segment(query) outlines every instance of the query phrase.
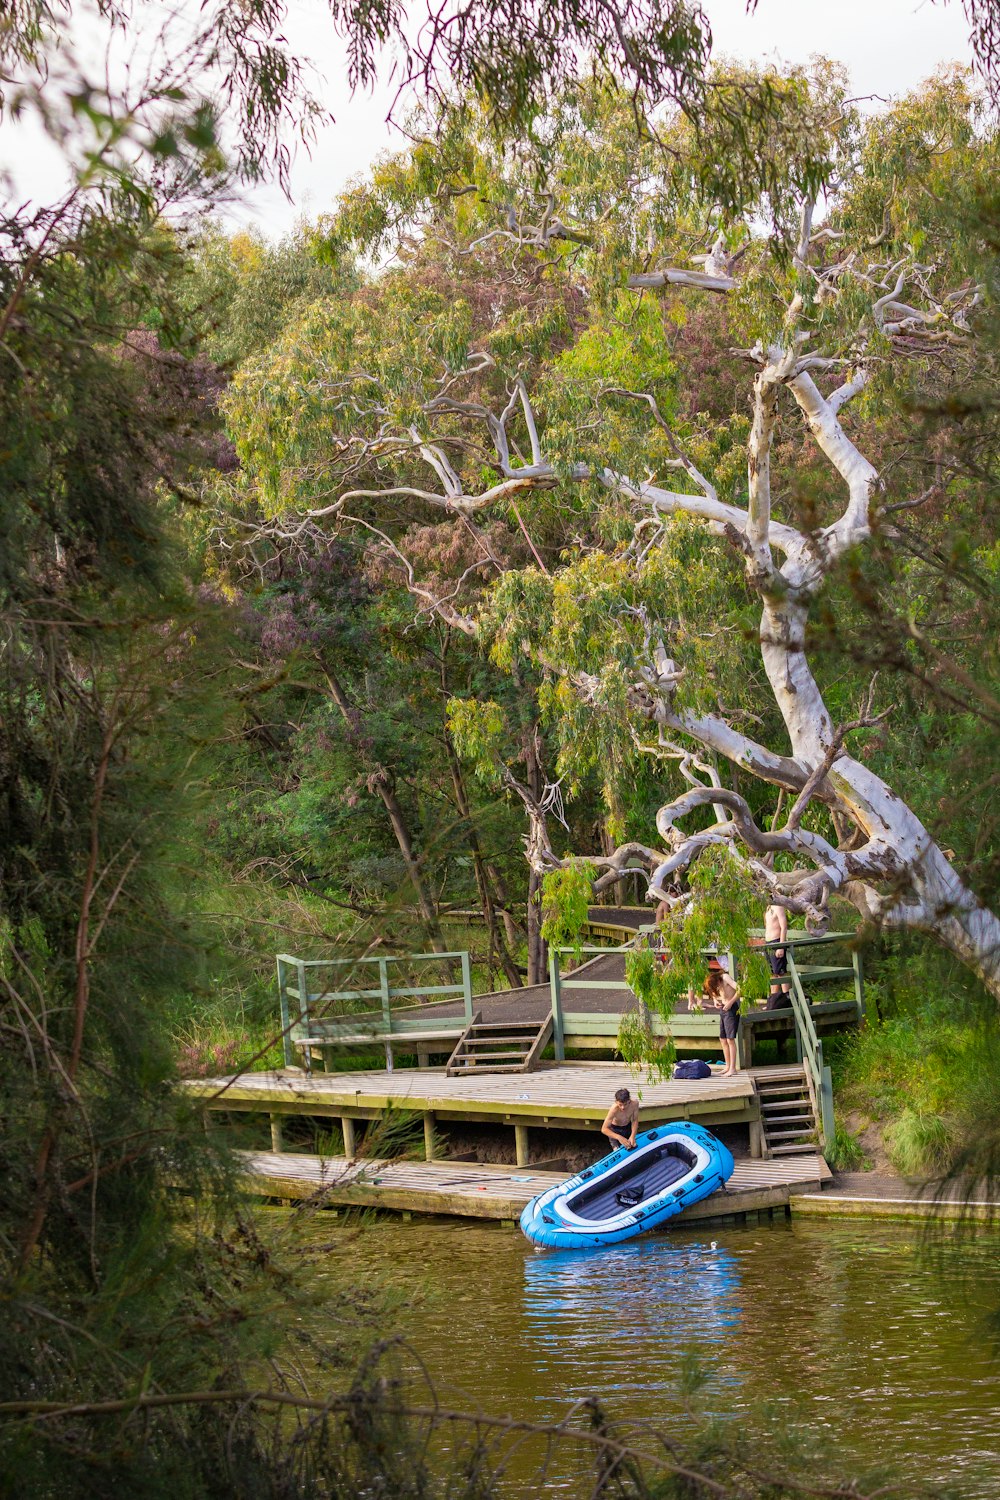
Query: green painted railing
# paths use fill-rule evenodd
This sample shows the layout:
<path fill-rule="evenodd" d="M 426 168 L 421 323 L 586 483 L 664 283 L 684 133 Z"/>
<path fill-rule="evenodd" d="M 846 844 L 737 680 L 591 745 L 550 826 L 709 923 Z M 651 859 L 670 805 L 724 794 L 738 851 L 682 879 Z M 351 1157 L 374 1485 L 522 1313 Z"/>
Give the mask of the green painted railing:
<path fill-rule="evenodd" d="M 787 957 L 791 1004 L 795 1022 L 797 1053 L 806 1070 L 807 1079 L 820 1129 L 820 1144 L 825 1153 L 832 1145 L 835 1132 L 831 1070 L 824 1062 L 822 1042 L 816 1030 L 809 1003 L 805 996 L 793 952 L 789 950 Z"/>
<path fill-rule="evenodd" d="M 802 986 L 803 977 L 810 983 L 842 979 L 853 980 L 855 1016 L 860 1022 L 866 1014 L 860 949 L 852 945 L 850 964 L 795 964 L 795 951 L 805 949 L 807 958 L 815 948 L 838 943 L 853 943 L 854 933 L 836 932 L 815 936 L 792 929 L 785 940 L 760 941 L 761 950 L 784 947 L 788 954 L 790 1003 L 775 1010 L 752 1012 L 752 1020 L 780 1020 L 792 1016 L 799 1059 L 805 1061 L 824 1140 L 833 1143 L 833 1102 L 828 1068 L 824 1070 L 821 1045 L 811 1007 Z M 651 923 L 633 931 L 629 942 L 615 948 L 586 944 L 577 949 L 566 946 L 550 949 L 549 964 L 554 1053 L 557 1060 L 564 1060 L 566 1036 L 617 1039 L 621 1012 L 574 1012 L 567 1003 L 567 990 L 600 990 L 635 994 L 625 980 L 579 979 L 561 974 L 560 955 L 570 953 L 595 957 L 632 951 L 637 938 L 649 938 L 657 930 Z M 649 1015 L 650 1031 L 655 1036 L 672 1036 L 680 1043 L 692 1047 L 713 1042 L 717 1034 L 717 1012 L 676 1012 L 668 1018 Z M 839 1002 L 816 1008 L 821 1015 L 838 1012 Z M 741 1061 L 744 1033 L 741 1027 Z M 705 950 L 706 958 L 716 950 Z M 731 971 L 736 970 L 730 954 Z"/>
<path fill-rule="evenodd" d="M 359 1039 L 383 1042 L 391 1064 L 391 1040 L 406 1041 L 408 1033 L 415 1037 L 427 1031 L 428 1020 L 406 1014 L 412 1007 L 392 1008 L 393 999 L 413 1000 L 463 998 L 463 1015 L 435 1023 L 443 1034 L 460 1035 L 474 1018 L 470 959 L 467 951 L 309 961 L 286 955 L 277 955 L 277 975 L 285 1065 L 293 1064 L 296 1043 L 306 1044 L 320 1024 L 324 1043 L 355 1042 Z M 461 981 L 442 985 L 394 985 L 389 968 L 394 964 L 460 964 Z M 311 974 L 320 970 L 367 974 L 374 971 L 375 987 L 336 990 L 328 986 L 315 990 L 311 988 Z M 375 1014 L 338 1014 L 333 1018 L 316 1014 L 318 1010 L 358 1001 L 369 1001 Z"/>
<path fill-rule="evenodd" d="M 566 1011 L 563 1002 L 563 991 L 570 989 L 595 989 L 607 991 L 623 991 L 634 997 L 634 993 L 626 981 L 610 980 L 580 980 L 560 974 L 560 954 L 572 953 L 576 956 L 585 953 L 595 957 L 618 952 L 624 953 L 632 950 L 630 944 L 619 948 L 610 948 L 592 945 L 582 945 L 578 948 L 549 946 L 549 961 L 553 1048 L 556 1061 L 563 1061 L 565 1057 L 565 1036 L 568 1029 L 575 1033 L 579 1021 L 583 1030 L 598 1035 L 613 1034 L 617 1038 L 620 1015 L 616 1013 L 572 1013 Z"/>

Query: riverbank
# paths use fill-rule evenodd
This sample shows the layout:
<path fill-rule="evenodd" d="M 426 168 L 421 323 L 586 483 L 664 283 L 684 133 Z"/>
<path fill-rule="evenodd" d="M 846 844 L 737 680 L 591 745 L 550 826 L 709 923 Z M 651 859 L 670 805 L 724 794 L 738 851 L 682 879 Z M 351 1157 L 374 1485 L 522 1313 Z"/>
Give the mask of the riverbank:
<path fill-rule="evenodd" d="M 528 1201 L 564 1179 L 564 1172 L 470 1162 L 357 1160 L 282 1152 L 243 1152 L 245 1189 L 256 1198 L 308 1204 L 318 1209 L 349 1207 L 412 1215 L 432 1215 L 515 1223 Z M 672 1228 L 707 1222 L 745 1223 L 765 1214 L 884 1219 L 929 1219 L 995 1222 L 1000 1216 L 1000 1201 L 964 1195 L 957 1184 L 915 1183 L 877 1174 L 845 1173 L 834 1177 L 821 1157 L 815 1154 L 792 1161 L 739 1159 L 726 1190 L 687 1210 Z"/>
<path fill-rule="evenodd" d="M 836 1173 L 818 1192 L 794 1193 L 791 1206 L 794 1214 L 870 1219 L 965 1221 L 980 1221 L 993 1224 L 1000 1221 L 1000 1200 L 974 1187 L 970 1189 L 958 1182 L 909 1180 L 885 1174 L 861 1172 Z"/>

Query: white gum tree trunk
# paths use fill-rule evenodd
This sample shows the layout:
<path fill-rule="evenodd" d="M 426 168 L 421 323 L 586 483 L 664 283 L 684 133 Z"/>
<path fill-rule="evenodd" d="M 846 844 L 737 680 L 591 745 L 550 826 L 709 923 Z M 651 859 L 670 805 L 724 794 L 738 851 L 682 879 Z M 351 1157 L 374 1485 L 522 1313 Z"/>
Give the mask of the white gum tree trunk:
<path fill-rule="evenodd" d="M 699 520 L 742 554 L 749 583 L 761 600 L 760 649 L 766 674 L 787 733 L 788 751 L 759 743 L 718 714 L 694 714 L 674 702 L 680 674 L 653 622 L 647 622 L 648 660 L 636 670 L 632 699 L 637 717 L 657 731 L 655 750 L 675 758 L 691 789 L 657 812 L 658 847 L 632 843 L 588 861 L 598 868 L 597 890 L 617 883 L 637 857 L 650 870 L 650 894 L 666 897 L 676 877 L 711 845 L 727 845 L 759 892 L 820 929 L 829 920 L 829 895 L 838 891 L 874 923 L 931 932 L 1000 998 L 1000 921 L 962 881 L 919 818 L 898 794 L 844 747 L 849 733 L 885 717 L 868 712 L 852 724 L 835 725 L 806 657 L 806 630 L 813 602 L 844 555 L 867 544 L 880 501 L 879 473 L 846 433 L 839 414 L 867 385 L 868 341 L 877 337 L 876 357 L 883 361 L 898 337 L 911 355 L 923 332 L 938 350 L 942 339 L 968 341 L 968 315 L 982 295 L 970 282 L 943 297 L 929 295 L 927 266 L 863 264 L 853 251 L 834 265 L 813 252 L 826 231 L 812 232 L 812 205 L 806 205 L 794 265 L 817 305 L 836 303 L 843 283 L 870 288 L 870 306 L 851 337 L 841 339 L 851 358 L 811 351 L 814 325 L 797 290 L 784 311 L 779 341 L 740 352 L 755 366 L 752 422 L 748 440 L 746 509 L 723 500 L 671 435 L 674 469 L 682 470 L 690 488 L 672 491 L 614 470 L 550 464 L 524 379 L 516 377 L 501 412 L 451 394 L 459 378 L 493 367 L 491 355 L 470 350 L 465 371 L 447 375 L 406 432 L 344 438 L 342 448 L 359 467 L 405 446 L 427 464 L 431 488 L 399 484 L 388 490 L 346 490 L 330 505 L 309 514 L 308 524 L 336 514 L 350 521 L 344 506 L 369 497 L 407 497 L 445 512 L 475 535 L 475 518 L 529 490 L 594 479 L 645 515 L 636 534 L 635 567 L 642 568 L 641 528 L 683 514 Z M 807 532 L 772 514 L 771 471 L 774 431 L 788 399 L 843 487 L 844 499 L 832 522 Z M 472 424 L 491 449 L 500 480 L 479 494 L 468 494 L 447 455 L 442 420 Z M 791 805 L 781 828 L 761 829 L 743 797 L 721 785 L 713 764 L 716 756 L 787 792 Z M 726 259 L 719 240 L 699 273 L 671 267 L 631 279 L 634 288 L 688 287 L 725 297 L 737 287 L 737 257 Z M 573 860 L 555 856 L 548 838 L 544 788 L 520 784 L 508 768 L 501 768 L 506 784 L 522 798 L 530 820 L 526 851 L 536 878 Z M 478 623 L 417 579 L 414 565 L 383 530 L 352 518 L 374 536 L 424 609 L 433 609 L 457 628 L 475 636 Z M 826 807 L 835 835 L 830 839 L 801 825 L 811 801 Z M 714 806 L 716 824 L 687 834 L 680 825 L 693 811 Z M 522 459 L 507 431 L 517 411 L 529 436 L 530 458 Z M 645 402 L 660 429 L 667 425 L 648 392 L 617 390 L 614 394 Z M 926 311 L 899 300 L 909 281 L 930 302 Z M 568 674 L 582 698 L 597 694 L 593 678 Z M 791 854 L 795 869 L 775 872 L 771 854 Z"/>

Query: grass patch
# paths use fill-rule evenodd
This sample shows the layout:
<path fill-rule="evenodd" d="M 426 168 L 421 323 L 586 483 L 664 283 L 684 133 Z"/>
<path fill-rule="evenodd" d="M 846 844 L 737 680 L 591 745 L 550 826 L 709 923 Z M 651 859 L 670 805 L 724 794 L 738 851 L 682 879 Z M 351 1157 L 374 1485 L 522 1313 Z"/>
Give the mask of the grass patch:
<path fill-rule="evenodd" d="M 904 1177 L 936 1177 L 947 1173 L 954 1165 L 957 1146 L 957 1136 L 954 1121 L 939 1113 L 907 1106 L 884 1131 L 884 1141 L 892 1163 Z"/>
<path fill-rule="evenodd" d="M 937 1178 L 957 1169 L 960 1157 L 994 1107 L 989 1081 L 991 1061 L 997 1050 L 995 1023 L 966 1020 L 931 1005 L 920 1014 L 895 1017 L 841 1039 L 833 1054 L 838 1109 L 856 1109 L 882 1127 L 885 1149 L 893 1168 L 905 1177 Z M 846 1156 L 841 1169 L 848 1169 Z"/>
<path fill-rule="evenodd" d="M 832 1169 L 837 1172 L 870 1171 L 873 1167 L 873 1162 L 856 1134 L 837 1125 L 833 1142 L 829 1143 L 825 1154 L 828 1162 Z"/>

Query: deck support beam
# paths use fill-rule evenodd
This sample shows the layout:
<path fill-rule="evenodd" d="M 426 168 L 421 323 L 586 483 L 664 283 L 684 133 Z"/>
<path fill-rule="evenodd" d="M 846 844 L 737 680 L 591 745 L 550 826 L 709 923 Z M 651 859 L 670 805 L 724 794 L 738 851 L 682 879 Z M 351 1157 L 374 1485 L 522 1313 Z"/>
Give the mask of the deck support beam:
<path fill-rule="evenodd" d="M 423 1118 L 425 1158 L 428 1162 L 435 1160 L 435 1116 L 433 1111 L 423 1111 Z"/>
<path fill-rule="evenodd" d="M 516 1123 L 514 1127 L 515 1135 L 515 1149 L 516 1163 L 520 1168 L 529 1165 L 529 1141 L 528 1126 Z"/>
<path fill-rule="evenodd" d="M 752 1159 L 763 1159 L 763 1131 L 761 1121 L 759 1117 L 749 1122 L 749 1151 Z"/>
<path fill-rule="evenodd" d="M 346 1159 L 353 1160 L 356 1156 L 356 1129 L 354 1120 L 348 1116 L 343 1116 L 340 1120 L 344 1142 L 344 1151 Z"/>
<path fill-rule="evenodd" d="M 270 1124 L 271 1146 L 272 1151 L 276 1153 L 281 1153 L 283 1149 L 283 1142 L 282 1119 L 281 1114 L 271 1113 L 269 1117 Z"/>

